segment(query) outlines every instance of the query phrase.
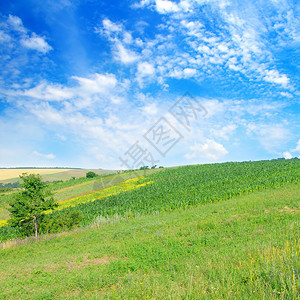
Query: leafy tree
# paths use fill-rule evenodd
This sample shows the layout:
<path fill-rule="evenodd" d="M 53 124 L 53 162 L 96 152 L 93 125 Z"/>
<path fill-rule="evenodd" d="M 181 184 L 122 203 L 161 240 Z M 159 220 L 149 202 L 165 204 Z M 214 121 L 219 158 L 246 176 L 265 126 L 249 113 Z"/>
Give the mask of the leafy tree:
<path fill-rule="evenodd" d="M 95 172 L 91 171 L 90 171 L 86 173 L 86 178 L 93 178 L 97 176 L 97 174 Z"/>
<path fill-rule="evenodd" d="M 41 231 L 45 233 L 55 233 L 67 230 L 71 230 L 75 227 L 79 225 L 82 218 L 82 213 L 79 211 L 68 211 L 64 212 L 57 212 L 57 214 L 51 213 L 52 214 L 47 214 L 40 225 Z"/>
<path fill-rule="evenodd" d="M 149 166 L 141 166 L 139 170 L 144 170 L 149 169 Z"/>
<path fill-rule="evenodd" d="M 9 222 L 11 226 L 19 228 L 23 235 L 28 236 L 34 234 L 36 238 L 38 237 L 39 225 L 42 221 L 44 217 L 44 212 L 57 206 L 51 192 L 47 189 L 47 185 L 43 182 L 40 175 L 31 174 L 23 173 L 20 177 L 23 181 L 21 185 L 23 189 L 15 195 L 14 199 L 10 202 L 10 206 L 9 210 L 11 214 L 11 218 Z"/>

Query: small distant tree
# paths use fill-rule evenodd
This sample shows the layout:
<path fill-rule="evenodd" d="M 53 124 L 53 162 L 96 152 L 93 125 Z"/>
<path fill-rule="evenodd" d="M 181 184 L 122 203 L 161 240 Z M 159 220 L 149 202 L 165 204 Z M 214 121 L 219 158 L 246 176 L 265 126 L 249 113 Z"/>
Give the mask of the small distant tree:
<path fill-rule="evenodd" d="M 91 171 L 90 171 L 86 173 L 86 178 L 93 178 L 97 176 L 97 174 L 95 172 Z"/>
<path fill-rule="evenodd" d="M 20 229 L 24 236 L 28 236 L 34 234 L 37 239 L 38 235 L 39 225 L 41 223 L 44 217 L 44 212 L 57 206 L 54 199 L 53 200 L 52 194 L 48 189 L 46 184 L 42 180 L 40 175 L 23 173 L 20 177 L 23 181 L 21 184 L 22 190 L 15 195 L 14 199 L 10 202 L 10 206 L 9 210 L 11 214 L 11 218 L 9 222 L 12 227 L 16 227 Z"/>
<path fill-rule="evenodd" d="M 139 170 L 145 170 L 149 169 L 149 166 L 141 166 Z"/>

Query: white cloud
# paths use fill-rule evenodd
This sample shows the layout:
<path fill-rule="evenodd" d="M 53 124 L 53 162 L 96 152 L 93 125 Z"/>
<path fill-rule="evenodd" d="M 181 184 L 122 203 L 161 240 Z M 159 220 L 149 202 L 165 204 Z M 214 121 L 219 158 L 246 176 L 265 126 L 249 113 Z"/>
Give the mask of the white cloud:
<path fill-rule="evenodd" d="M 197 70 L 193 68 L 185 68 L 183 71 L 184 76 L 185 78 L 194 77 L 197 72 Z"/>
<path fill-rule="evenodd" d="M 19 95 L 23 95 L 25 96 L 34 98 L 39 99 L 51 101 L 58 101 L 71 98 L 73 95 L 72 91 L 68 88 L 66 88 L 58 84 L 54 85 L 55 84 L 48 84 L 47 82 L 43 82 L 33 88 L 25 90 L 24 92 L 18 92 Z"/>
<path fill-rule="evenodd" d="M 158 108 L 156 103 L 153 103 L 145 105 L 142 109 L 143 114 L 148 115 L 157 116 L 158 114 Z"/>
<path fill-rule="evenodd" d="M 125 64 L 131 64 L 135 62 L 139 59 L 139 57 L 135 52 L 125 48 L 120 41 L 116 44 L 116 48 L 115 55 L 116 59 L 120 61 Z"/>
<path fill-rule="evenodd" d="M 22 20 L 18 17 L 17 16 L 9 15 L 8 19 L 8 23 L 13 27 L 13 29 L 22 33 L 26 33 L 26 31 L 27 31 L 23 25 L 23 24 Z"/>
<path fill-rule="evenodd" d="M 252 85 L 256 84 L 260 86 L 262 81 L 283 87 L 293 89 L 290 76 L 276 69 L 275 58 L 266 36 L 269 32 L 273 35 L 274 29 L 271 24 L 276 24 L 278 18 L 281 26 L 276 33 L 287 30 L 283 35 L 286 40 L 291 39 L 295 34 L 298 23 L 293 11 L 287 4 L 275 9 L 279 9 L 278 15 L 270 12 L 269 8 L 262 3 L 257 6 L 250 1 L 240 2 L 233 2 L 226 0 L 211 1 L 207 0 L 183 0 L 179 1 L 157 0 L 144 0 L 133 6 L 137 8 L 155 9 L 160 14 L 169 14 L 159 28 L 163 29 L 163 34 L 157 35 L 153 40 L 143 44 L 144 60 L 146 55 L 157 54 L 152 59 L 157 68 L 162 73 L 158 77 L 163 86 L 167 77 L 171 77 L 179 79 L 190 77 L 200 81 L 204 76 L 216 76 L 221 68 L 233 72 L 237 72 L 236 77 L 244 81 L 244 77 L 240 77 L 240 72 L 250 80 Z M 214 23 L 216 27 L 212 30 L 203 25 L 215 20 L 219 21 Z M 183 70 L 187 67 L 198 71 L 190 74 L 184 74 Z M 211 8 L 211 15 L 204 14 L 203 5 Z M 266 15 L 260 15 L 263 10 Z"/>
<path fill-rule="evenodd" d="M 64 135 L 57 133 L 56 136 L 62 141 L 67 141 L 67 137 L 64 136 Z"/>
<path fill-rule="evenodd" d="M 115 88 L 118 82 L 114 74 L 102 74 L 97 73 L 93 74 L 88 78 L 73 76 L 72 78 L 78 81 L 79 85 L 80 85 L 79 90 L 89 94 L 98 94 L 96 93 L 104 94 L 111 90 Z"/>
<path fill-rule="evenodd" d="M 198 158 L 202 158 L 206 159 L 210 161 L 215 161 L 221 158 L 227 154 L 228 154 L 228 152 L 222 144 L 216 142 L 215 140 L 211 139 L 207 139 L 205 144 L 196 144 L 190 147 L 190 149 L 192 152 L 191 154 L 187 154 L 186 153 L 185 158 L 189 159 Z"/>
<path fill-rule="evenodd" d="M 33 33 L 31 37 L 25 37 L 21 40 L 21 44 L 25 47 L 29 49 L 36 50 L 40 52 L 45 53 L 46 53 L 53 49 L 52 48 L 45 40 L 45 38 L 38 36 L 34 33 Z"/>
<path fill-rule="evenodd" d="M 96 73 L 91 75 L 88 77 L 82 77 L 74 76 L 71 78 L 75 80 L 78 84 L 74 86 L 66 86 L 59 84 L 55 84 L 44 81 L 32 88 L 22 90 L 22 89 L 9 90 L 5 91 L 5 95 L 16 96 L 24 96 L 47 101 L 59 101 L 71 99 L 77 99 L 77 104 L 88 104 L 89 97 L 93 95 L 100 95 L 109 98 L 110 95 L 112 102 L 117 104 L 121 102 L 123 98 L 116 94 L 112 95 L 111 92 L 122 89 L 122 84 L 126 89 L 126 82 L 120 84 L 114 74 L 102 74 Z M 83 100 L 81 101 L 80 103 L 79 99 Z M 119 83 L 117 90 L 116 88 Z M 84 103 L 82 101 L 86 102 Z"/>
<path fill-rule="evenodd" d="M 40 153 L 37 151 L 33 151 L 33 154 L 37 156 L 51 160 L 51 159 L 55 159 L 56 156 L 53 154 L 44 154 Z"/>
<path fill-rule="evenodd" d="M 53 49 L 52 48 L 47 42 L 44 37 L 42 37 L 33 32 L 32 32 L 30 36 L 29 30 L 27 30 L 24 26 L 22 21 L 19 17 L 11 15 L 9 15 L 7 19 L 7 23 L 5 27 L 3 28 L 8 28 L 18 32 L 18 38 L 20 42 L 21 45 L 26 48 L 38 51 L 45 54 L 46 53 Z M 13 38 L 6 33 L 2 31 L 0 31 L 0 43 L 2 39 L 3 40 L 7 42 L 9 41 Z"/>
<path fill-rule="evenodd" d="M 155 69 L 153 65 L 147 62 L 142 62 L 138 64 L 138 74 L 143 77 L 146 76 L 150 76 L 154 74 L 155 73 Z"/>
<path fill-rule="evenodd" d="M 280 92 L 280 95 L 287 98 L 293 98 L 293 95 L 291 93 L 287 92 Z"/>
<path fill-rule="evenodd" d="M 283 145 L 290 139 L 291 135 L 291 134 L 288 128 L 287 128 L 282 124 L 251 124 L 247 125 L 247 129 L 248 127 L 247 133 L 250 135 L 255 134 L 260 142 L 267 151 L 272 152 L 276 151 L 278 149 L 282 148 Z"/>
<path fill-rule="evenodd" d="M 115 23 L 111 22 L 110 20 L 106 18 L 102 22 L 104 30 L 106 30 L 107 33 L 110 34 L 114 32 L 121 32 L 123 29 L 122 25 Z"/>
<path fill-rule="evenodd" d="M 287 151 L 283 153 L 284 158 L 287 159 L 292 159 L 293 157 L 290 152 Z"/>
<path fill-rule="evenodd" d="M 147 62 L 142 62 L 138 64 L 138 66 L 136 75 L 136 79 L 138 83 L 141 88 L 144 86 L 144 82 L 152 80 L 154 77 L 155 71 L 155 67 L 151 64 Z"/>
<path fill-rule="evenodd" d="M 41 103 L 43 104 L 35 105 L 31 105 L 27 108 L 29 112 L 35 116 L 42 122 L 48 124 L 57 125 L 64 125 L 66 121 L 63 114 L 59 111 L 51 106 L 47 103 Z"/>
<path fill-rule="evenodd" d="M 176 3 L 172 2 L 173 1 L 163 0 L 155 0 L 156 4 L 156 8 L 157 12 L 161 13 L 162 14 L 170 13 L 174 12 L 178 12 L 180 10 Z"/>
<path fill-rule="evenodd" d="M 5 43 L 9 42 L 11 39 L 11 37 L 3 31 L 1 29 L 0 32 L 0 43 L 4 42 Z"/>
<path fill-rule="evenodd" d="M 229 140 L 229 137 L 234 133 L 237 128 L 237 126 L 232 124 L 231 125 L 227 125 L 218 129 L 211 129 L 210 131 L 213 135 L 214 137 L 223 138 L 225 140 Z"/>
<path fill-rule="evenodd" d="M 170 77 L 173 77 L 179 79 L 185 78 L 190 78 L 194 77 L 197 73 L 197 70 L 193 68 L 187 68 L 181 69 L 176 67 L 175 69 L 170 71 L 169 74 Z"/>
<path fill-rule="evenodd" d="M 285 75 L 280 75 L 278 71 L 276 70 L 268 70 L 270 71 L 266 71 L 266 77 L 265 75 L 264 80 L 271 83 L 275 83 L 284 86 L 282 87 L 287 87 L 289 83 L 289 78 Z"/>
<path fill-rule="evenodd" d="M 299 139 L 297 145 L 295 149 L 291 150 L 293 152 L 300 152 L 300 141 Z"/>

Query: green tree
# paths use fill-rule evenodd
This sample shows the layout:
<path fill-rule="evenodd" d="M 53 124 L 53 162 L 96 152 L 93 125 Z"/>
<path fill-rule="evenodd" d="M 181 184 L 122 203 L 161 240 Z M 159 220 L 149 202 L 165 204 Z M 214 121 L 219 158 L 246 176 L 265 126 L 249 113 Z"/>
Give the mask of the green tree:
<path fill-rule="evenodd" d="M 39 225 L 42 221 L 44 217 L 44 212 L 57 206 L 51 192 L 47 189 L 47 185 L 43 182 L 40 175 L 30 174 L 24 173 L 19 177 L 24 181 L 21 184 L 22 190 L 15 195 L 14 199 L 10 202 L 10 206 L 9 210 L 11 214 L 11 218 L 9 222 L 11 226 L 19 228 L 23 235 L 28 236 L 34 234 L 36 238 L 38 237 Z"/>
<path fill-rule="evenodd" d="M 95 172 L 91 171 L 90 171 L 86 173 L 86 178 L 93 178 L 97 176 L 97 174 Z"/>

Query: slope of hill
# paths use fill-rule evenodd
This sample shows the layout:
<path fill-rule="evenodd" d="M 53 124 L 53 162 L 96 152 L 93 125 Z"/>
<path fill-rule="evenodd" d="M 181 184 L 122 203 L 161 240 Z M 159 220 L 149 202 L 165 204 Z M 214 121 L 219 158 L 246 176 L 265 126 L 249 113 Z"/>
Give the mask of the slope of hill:
<path fill-rule="evenodd" d="M 11 299 L 51 299 L 55 298 L 82 299 L 164 299 L 168 297 L 172 299 L 297 299 L 299 294 L 300 266 L 299 216 L 300 184 L 286 184 L 281 187 L 236 197 L 226 201 L 198 205 L 188 209 L 142 216 L 134 218 L 127 217 L 106 219 L 101 219 L 91 227 L 68 233 L 47 236 L 37 243 L 33 241 L 20 246 L 15 243 L 5 244 L 6 249 L 0 250 L 0 298 Z"/>
<path fill-rule="evenodd" d="M 123 173 L 90 180 L 82 179 L 60 183 L 51 186 L 61 204 L 59 209 L 46 216 L 58 218 L 70 211 L 80 211 L 84 217 L 76 231 L 45 235 L 37 243 L 32 240 L 13 240 L 0 243 L 0 298 L 56 298 L 163 299 L 167 295 L 173 299 L 231 299 L 235 298 L 272 299 L 297 299 L 300 287 L 300 232 L 299 228 L 300 196 L 300 159 L 202 165 Z M 0 229 L 0 239 L 5 240 L 19 236 L 17 232 L 3 225 Z"/>

